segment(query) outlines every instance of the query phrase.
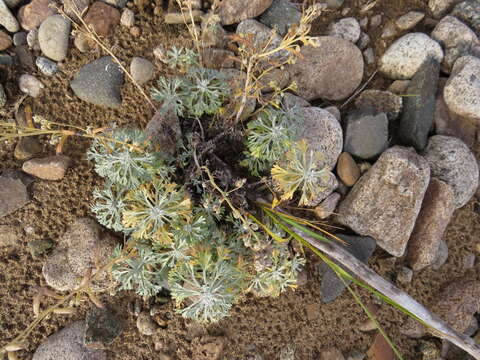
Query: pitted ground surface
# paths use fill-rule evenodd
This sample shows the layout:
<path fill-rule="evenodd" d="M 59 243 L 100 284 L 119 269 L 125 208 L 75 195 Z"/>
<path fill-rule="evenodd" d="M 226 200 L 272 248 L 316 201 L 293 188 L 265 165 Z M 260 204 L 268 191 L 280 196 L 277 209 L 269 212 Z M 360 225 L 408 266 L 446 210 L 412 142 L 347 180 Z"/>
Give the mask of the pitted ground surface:
<path fill-rule="evenodd" d="M 225 351 L 220 359 L 243 360 L 250 354 L 259 353 L 267 360 L 278 360 L 280 351 L 287 345 L 295 349 L 296 360 L 316 360 L 323 346 L 336 346 L 345 353 L 352 349 L 366 350 L 373 341 L 374 333 L 363 333 L 358 330 L 359 324 L 366 319 L 360 308 L 346 292 L 334 302 L 324 305 L 320 303 L 318 275 L 315 256 L 310 256 L 308 284 L 294 292 L 289 292 L 276 299 L 248 299 L 234 307 L 230 317 L 218 324 L 203 329 L 175 315 L 172 302 L 164 306 L 161 314 L 168 326 L 153 337 L 140 336 L 135 325 L 135 318 L 127 313 L 127 304 L 134 298 L 132 294 L 123 293 L 113 298 L 104 295 L 104 301 L 124 315 L 127 325 L 126 332 L 110 347 L 112 360 L 136 360 L 159 359 L 159 353 L 154 350 L 154 342 L 161 343 L 165 351 L 177 359 L 203 359 L 201 341 L 204 335 L 223 336 Z M 65 153 L 74 160 L 64 180 L 57 182 L 37 181 L 33 187 L 33 199 L 27 206 L 7 217 L 0 219 L 0 225 L 15 226 L 22 235 L 17 247 L 0 249 L 0 345 L 12 338 L 33 320 L 31 287 L 43 283 L 41 268 L 45 258 L 32 259 L 25 245 L 32 240 L 48 238 L 56 241 L 75 218 L 92 215 L 89 210 L 92 189 L 101 183 L 101 179 L 93 173 L 91 164 L 85 160 L 86 140 L 69 140 Z M 68 86 L 69 81 L 80 67 L 103 54 L 96 52 L 84 54 L 72 49 L 62 68 L 63 74 L 50 79 L 40 76 L 47 89 L 40 98 L 27 100 L 35 112 L 50 119 L 77 125 L 98 127 L 114 122 L 120 125 L 144 126 L 154 112 L 130 82 L 123 87 L 123 107 L 119 110 L 104 110 L 76 99 Z M 480 196 L 476 196 L 462 209 L 457 210 L 446 234 L 450 255 L 446 264 L 439 271 L 427 270 L 419 272 L 405 290 L 424 304 L 431 303 L 435 295 L 445 284 L 463 276 L 480 278 L 480 264 L 465 272 L 462 261 L 467 252 L 475 252 L 480 230 Z M 145 11 L 135 14 L 142 33 L 141 38 L 134 38 L 120 26 L 108 40 L 116 55 L 127 63 L 132 56 L 142 56 L 155 61 L 158 76 L 165 70 L 152 54 L 153 47 L 163 42 L 166 46 L 188 44 L 188 36 L 183 27 L 163 25 L 162 16 L 153 16 L 153 7 L 146 6 Z M 419 359 L 417 341 L 408 339 L 400 335 L 398 330 L 405 317 L 384 305 L 379 315 L 379 319 L 407 359 Z M 53 316 L 37 327 L 29 338 L 28 350 L 20 353 L 21 359 L 31 359 L 31 355 L 42 339 L 69 323 L 84 317 L 88 304 L 83 304 L 73 316 Z M 424 10 L 426 1 L 414 0 L 377 1 L 379 2 L 368 14 L 384 13 L 384 19 L 393 19 L 409 10 Z M 386 278 L 393 279 L 395 272 L 385 253 L 378 250 L 369 264 Z M 20 96 L 15 80 L 24 70 L 12 73 L 0 67 L 0 81 L 6 86 L 9 99 L 16 99 Z M 1 144 L 0 149 L 0 169 L 21 169 L 21 163 L 13 158 L 13 144 Z M 315 34 L 322 34 L 330 21 L 343 16 L 338 12 L 330 12 L 315 23 Z M 387 44 L 377 40 L 381 32 L 380 28 L 368 33 L 374 41 L 375 54 L 382 54 Z M 347 0 L 347 6 L 353 10 L 347 15 L 362 18 L 357 9 L 367 1 Z M 385 89 L 389 82 L 378 76 L 370 83 L 369 88 Z M 365 73 L 367 79 L 376 66 L 370 66 Z M 45 147 L 45 155 L 53 153 L 51 147 Z M 360 292 L 365 300 L 371 299 L 370 295 Z M 148 91 L 153 82 L 144 86 Z"/>

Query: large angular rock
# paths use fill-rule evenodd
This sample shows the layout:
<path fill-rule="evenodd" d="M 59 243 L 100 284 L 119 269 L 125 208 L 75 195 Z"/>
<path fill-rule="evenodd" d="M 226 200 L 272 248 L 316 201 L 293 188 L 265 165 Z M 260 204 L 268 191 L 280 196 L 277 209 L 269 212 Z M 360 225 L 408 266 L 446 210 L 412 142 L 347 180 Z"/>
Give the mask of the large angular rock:
<path fill-rule="evenodd" d="M 421 209 L 416 222 L 408 244 L 408 249 L 407 262 L 412 269 L 417 271 L 431 265 L 435 262 L 443 236 L 445 230 L 450 220 L 455 209 L 454 202 L 454 195 L 450 186 L 442 181 L 432 177 L 424 197 Z"/>
<path fill-rule="evenodd" d="M 307 140 L 309 145 L 312 150 L 320 152 L 322 155 L 324 163 L 332 169 L 334 168 L 338 158 L 342 151 L 343 145 L 343 136 L 342 129 L 337 119 L 328 111 L 317 107 L 298 108 L 298 115 L 302 118 L 300 119 L 302 129 L 300 137 Z"/>
<path fill-rule="evenodd" d="M 437 89 L 440 70 L 440 65 L 434 58 L 428 58 L 420 68 L 411 80 L 407 89 L 407 93 L 415 96 L 407 96 L 404 100 L 404 107 L 402 116 L 400 120 L 400 137 L 404 145 L 408 146 L 412 146 L 419 151 L 423 150 L 427 146 L 428 136 L 433 126 L 435 107 L 435 100 Z"/>
<path fill-rule="evenodd" d="M 296 63 L 288 67 L 291 81 L 295 81 L 298 87 L 297 94 L 307 100 L 312 100 L 320 98 L 328 100 L 341 100 L 346 98 L 353 93 L 360 84 L 363 77 L 364 67 L 363 55 L 357 46 L 346 40 L 341 38 L 330 36 L 322 36 L 317 39 L 318 47 L 306 46 L 301 49 L 301 56 L 296 61 Z"/>
<path fill-rule="evenodd" d="M 444 99 L 450 111 L 459 116 L 468 118 L 478 123 L 480 123 L 480 94 L 480 65 L 480 59 L 472 56 L 459 57 L 455 63 L 450 77 L 444 89 Z"/>
<path fill-rule="evenodd" d="M 427 35 L 423 33 L 409 33 L 396 40 L 387 50 L 381 58 L 379 64 L 379 71 L 391 79 L 411 79 L 420 68 L 427 58 L 431 57 L 441 63 L 444 56 L 442 49 L 439 43 L 432 39 Z"/>
<path fill-rule="evenodd" d="M 65 291 L 72 290 L 76 288 L 88 269 L 104 263 L 111 255 L 114 243 L 114 239 L 109 235 L 104 233 L 101 227 L 94 220 L 87 218 L 80 218 L 69 227 L 61 239 L 58 246 L 48 258 L 42 269 L 43 275 L 47 284 L 58 291 Z M 105 274 L 99 280 L 100 283 L 105 282 L 109 275 Z"/>
<path fill-rule="evenodd" d="M 410 149 L 398 146 L 386 150 L 369 171 L 362 176 L 339 206 L 337 219 L 340 223 L 349 227 L 359 234 L 372 237 L 376 240 L 378 245 L 391 254 L 398 257 L 403 255 L 421 207 L 422 201 L 430 180 L 430 171 L 427 161 Z"/>
<path fill-rule="evenodd" d="M 71 87 L 74 92 L 80 99 L 93 104 L 113 108 L 118 108 L 122 105 L 121 92 L 121 87 L 124 81 L 124 74 L 120 68 L 111 57 L 107 56 L 96 60 L 82 67 L 77 73 L 71 83 Z"/>
<path fill-rule="evenodd" d="M 443 181 L 452 187 L 454 195 L 454 204 L 456 208 L 464 206 L 475 193 L 478 186 L 479 178 L 479 168 L 475 156 L 465 144 L 459 139 L 453 137 L 437 135 L 430 138 L 427 148 L 425 149 L 424 156 L 430 166 L 432 176 L 437 178 Z"/>
<path fill-rule="evenodd" d="M 366 160 L 374 158 L 380 155 L 388 147 L 388 120 L 386 114 L 382 113 L 377 113 L 369 109 L 361 109 L 350 114 L 347 121 L 344 150 L 349 153 L 354 157 Z"/>
<path fill-rule="evenodd" d="M 27 187 L 21 179 L 15 178 L 8 176 L 2 175 L 0 178 L 0 218 L 9 214 L 19 209 L 29 202 L 30 200 L 27 189 Z"/>
<path fill-rule="evenodd" d="M 237 0 L 223 0 L 218 7 L 218 13 L 223 25 L 230 25 L 236 23 L 238 23 L 243 20 L 248 19 L 254 18 L 260 15 L 271 6 L 273 0 L 250 0 L 248 4 Z"/>
<path fill-rule="evenodd" d="M 320 288 L 322 301 L 325 303 L 335 300 L 343 291 L 350 282 L 350 281 L 345 282 L 341 280 L 331 268 L 323 262 L 320 266 L 320 272 L 323 273 Z M 376 248 L 376 243 L 374 239 L 370 237 L 353 236 L 341 234 L 336 234 L 341 240 L 345 241 L 345 245 L 339 245 L 343 247 L 359 260 L 366 263 Z"/>
<path fill-rule="evenodd" d="M 85 323 L 82 321 L 76 321 L 50 336 L 38 347 L 33 356 L 33 360 L 107 360 L 107 354 L 105 350 L 95 350 L 89 349 L 84 345 L 83 341 L 85 329 Z"/>

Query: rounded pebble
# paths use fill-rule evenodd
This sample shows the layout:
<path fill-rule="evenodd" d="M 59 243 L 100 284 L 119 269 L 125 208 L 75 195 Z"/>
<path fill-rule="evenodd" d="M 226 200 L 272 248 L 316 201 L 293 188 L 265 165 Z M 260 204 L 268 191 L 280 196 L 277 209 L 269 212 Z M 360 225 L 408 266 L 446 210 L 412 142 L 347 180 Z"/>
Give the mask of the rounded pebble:
<path fill-rule="evenodd" d="M 56 63 L 44 57 L 38 57 L 36 60 L 36 64 L 38 68 L 44 75 L 48 76 L 52 76 L 56 73 L 57 73 L 59 69 Z"/>

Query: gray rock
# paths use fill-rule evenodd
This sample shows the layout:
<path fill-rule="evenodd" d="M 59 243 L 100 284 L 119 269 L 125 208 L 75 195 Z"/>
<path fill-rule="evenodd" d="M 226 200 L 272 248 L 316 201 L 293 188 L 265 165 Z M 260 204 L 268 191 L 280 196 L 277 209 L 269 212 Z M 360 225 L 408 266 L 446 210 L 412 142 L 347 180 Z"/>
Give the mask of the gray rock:
<path fill-rule="evenodd" d="M 111 57 L 106 56 L 92 62 L 82 67 L 77 73 L 71 83 L 71 87 L 77 96 L 84 101 L 97 105 L 113 108 L 119 108 L 122 103 L 120 88 L 124 81 L 124 74 Z"/>
<path fill-rule="evenodd" d="M 271 6 L 273 0 L 253 0 L 249 1 L 248 6 L 244 6 L 247 4 L 237 1 L 239 0 L 223 0 L 218 7 L 217 10 L 223 25 L 229 25 L 240 22 L 243 20 L 255 18 L 262 14 L 266 10 Z"/>
<path fill-rule="evenodd" d="M 345 0 L 326 0 L 327 7 L 330 9 L 335 10 L 339 9 L 343 5 Z"/>
<path fill-rule="evenodd" d="M 132 28 L 130 27 L 134 26 L 135 20 L 135 16 L 133 11 L 127 8 L 125 8 L 122 12 L 122 14 L 120 20 L 121 25 L 126 27 L 128 28 Z"/>
<path fill-rule="evenodd" d="M 341 196 L 339 193 L 332 193 L 317 206 L 316 206 L 314 210 L 317 217 L 321 219 L 325 219 L 329 217 L 329 216 L 333 214 L 340 200 Z"/>
<path fill-rule="evenodd" d="M 307 107 L 298 109 L 298 114 L 302 119 L 302 129 L 300 137 L 307 140 L 311 149 L 319 152 L 322 154 L 324 162 L 330 169 L 333 169 L 342 150 L 343 146 L 343 135 L 341 127 L 338 121 L 332 114 L 325 110 L 317 107 Z"/>
<path fill-rule="evenodd" d="M 51 60 L 44 57 L 38 57 L 36 60 L 36 64 L 38 68 L 43 74 L 47 76 L 51 76 L 55 75 L 58 71 L 59 69 L 57 64 Z"/>
<path fill-rule="evenodd" d="M 375 55 L 373 49 L 374 48 L 369 47 L 363 52 L 363 56 L 367 65 L 371 65 L 375 63 Z"/>
<path fill-rule="evenodd" d="M 392 79 L 411 79 L 427 58 L 431 57 L 441 63 L 444 55 L 441 46 L 434 40 L 425 34 L 421 33 L 409 33 L 396 40 L 387 50 L 384 55 L 380 58 L 379 67 L 380 72 Z"/>
<path fill-rule="evenodd" d="M 257 21 L 253 19 L 247 19 L 239 23 L 237 27 L 236 34 L 243 36 L 253 36 L 253 47 L 261 52 L 267 43 L 270 42 L 266 49 L 270 50 L 274 49 L 278 47 L 282 40 L 281 36 L 277 34 L 272 35 L 272 29 Z M 269 56 L 269 59 L 277 61 L 284 61 L 290 57 L 289 52 L 285 50 L 281 50 Z"/>
<path fill-rule="evenodd" d="M 123 332 L 123 323 L 120 317 L 111 310 L 106 308 L 92 307 L 87 313 L 85 321 L 85 329 L 84 342 L 85 346 L 91 349 L 105 349 Z"/>
<path fill-rule="evenodd" d="M 360 50 L 364 50 L 370 45 L 371 41 L 370 37 L 367 33 L 363 32 L 362 32 L 358 41 L 357 44 Z"/>
<path fill-rule="evenodd" d="M 148 139 L 164 153 L 167 155 L 172 156 L 176 153 L 178 143 L 181 139 L 182 133 L 179 120 L 177 115 L 173 110 L 161 107 L 154 115 L 145 128 L 145 132 Z"/>
<path fill-rule="evenodd" d="M 302 14 L 289 0 L 274 0 L 269 8 L 262 14 L 260 18 L 260 22 L 267 26 L 271 28 L 276 29 L 279 35 L 284 36 L 288 31 L 293 24 L 299 24 Z"/>
<path fill-rule="evenodd" d="M 233 69 L 222 69 L 220 70 L 224 75 L 227 82 L 232 92 L 238 91 L 242 91 L 245 87 L 246 73 L 237 69 L 231 68 Z M 239 119 L 242 120 L 248 119 L 255 110 L 257 101 L 254 97 L 248 97 L 247 100 Z M 228 104 L 225 110 L 226 118 L 235 118 L 241 105 L 241 99 L 238 97 Z"/>
<path fill-rule="evenodd" d="M 377 112 L 381 112 L 386 114 L 388 119 L 392 121 L 397 119 L 402 111 L 403 106 L 403 102 L 402 97 L 395 94 L 389 91 L 373 90 L 365 90 L 356 98 L 355 102 L 355 106 L 359 109 L 367 109 L 369 108 L 374 110 Z"/>
<path fill-rule="evenodd" d="M 16 46 L 23 45 L 27 44 L 27 32 L 21 31 L 23 32 L 18 32 L 13 35 L 13 44 Z"/>
<path fill-rule="evenodd" d="M 428 136 L 433 127 L 437 88 L 440 71 L 440 65 L 434 58 L 428 58 L 413 77 L 407 89 L 407 94 L 411 94 L 416 96 L 409 96 L 404 99 L 403 113 L 400 122 L 399 134 L 404 145 L 409 146 L 413 146 L 416 150 L 421 151 L 426 147 L 428 140 Z"/>
<path fill-rule="evenodd" d="M 35 29 L 28 31 L 27 38 L 27 43 L 30 48 L 36 51 L 40 50 L 40 47 L 38 39 L 38 29 Z"/>
<path fill-rule="evenodd" d="M 0 65 L 13 66 L 15 63 L 14 59 L 12 56 L 4 54 L 0 54 Z"/>
<path fill-rule="evenodd" d="M 386 23 L 384 27 L 381 35 L 381 39 L 389 39 L 397 36 L 398 32 L 399 32 L 396 26 L 393 22 L 390 21 Z"/>
<path fill-rule="evenodd" d="M 363 57 L 361 51 L 352 43 L 344 39 L 330 36 L 324 36 L 317 38 L 318 47 L 306 46 L 301 49 L 301 57 L 297 59 L 296 63 L 289 66 L 290 78 L 292 82 L 295 81 L 298 87 L 297 94 L 307 100 L 312 100 L 320 98 L 331 100 L 341 100 L 346 98 L 352 94 L 359 85 L 363 77 L 364 67 Z"/>
<path fill-rule="evenodd" d="M 449 253 L 447 244 L 446 244 L 445 240 L 442 240 L 439 245 L 439 247 L 437 251 L 436 257 L 432 265 L 432 269 L 434 270 L 438 270 L 439 269 L 444 265 L 448 258 Z"/>
<path fill-rule="evenodd" d="M 476 122 L 480 122 L 480 103 L 478 100 L 480 97 L 480 78 L 478 74 L 480 73 L 480 59 L 472 56 L 465 56 L 459 58 L 455 63 L 450 77 L 444 89 L 444 99 L 450 111 L 459 116 L 471 119 Z"/>
<path fill-rule="evenodd" d="M 78 20 L 78 18 L 77 14 L 83 14 L 86 9 L 87 9 L 91 2 L 91 0 L 62 0 L 63 4 L 63 8 L 66 14 L 70 16 L 73 20 Z"/>
<path fill-rule="evenodd" d="M 70 30 L 71 28 L 71 22 L 63 17 L 62 15 L 52 15 L 42 22 L 39 28 L 38 37 L 39 44 L 42 51 L 45 56 L 55 61 L 63 61 L 67 56 Z"/>
<path fill-rule="evenodd" d="M 309 102 L 298 96 L 294 95 L 290 93 L 283 93 L 282 103 L 282 107 L 286 110 L 288 110 L 292 109 L 296 107 L 300 108 L 301 107 L 309 107 L 311 106 Z"/>
<path fill-rule="evenodd" d="M 211 69 L 233 68 L 235 64 L 233 59 L 235 55 L 232 51 L 223 49 L 209 48 L 204 48 L 202 51 L 202 59 L 204 67 Z"/>
<path fill-rule="evenodd" d="M 404 286 L 412 282 L 413 277 L 413 270 L 407 267 L 402 267 L 399 271 L 397 275 L 397 283 L 398 283 Z"/>
<path fill-rule="evenodd" d="M 410 80 L 395 80 L 387 89 L 387 91 L 389 91 L 397 95 L 403 95 L 407 94 L 407 89 L 410 82 Z"/>
<path fill-rule="evenodd" d="M 432 177 L 424 197 L 421 210 L 417 218 L 416 223 L 408 244 L 407 262 L 412 269 L 417 271 L 431 265 L 435 262 L 441 241 L 442 241 L 445 229 L 449 223 L 455 209 L 454 202 L 454 196 L 452 188 L 444 182 Z"/>
<path fill-rule="evenodd" d="M 32 75 L 26 74 L 22 74 L 18 80 L 18 84 L 21 91 L 26 94 L 33 97 L 38 97 L 41 93 L 45 86 L 42 82 Z"/>
<path fill-rule="evenodd" d="M 150 336 L 154 334 L 158 328 L 158 326 L 153 320 L 148 312 L 144 311 L 139 314 L 136 324 L 138 329 L 141 334 L 148 336 Z"/>
<path fill-rule="evenodd" d="M 4 0 L 0 0 L 0 25 L 4 25 L 5 29 L 12 33 L 14 33 L 20 30 L 20 27 L 18 22 L 14 15 L 11 12 L 7 6 Z"/>
<path fill-rule="evenodd" d="M 476 33 L 480 33 L 480 0 L 465 0 L 455 6 L 451 13 L 452 16 L 454 16 L 463 21 L 471 27 Z"/>
<path fill-rule="evenodd" d="M 336 118 L 339 123 L 341 123 L 341 114 L 339 108 L 335 106 L 330 106 L 323 109 L 331 113 Z"/>
<path fill-rule="evenodd" d="M 443 68 L 445 72 L 450 72 L 455 62 L 459 57 L 470 54 L 472 46 L 479 44 L 478 37 L 470 28 L 453 16 L 446 16 L 438 23 L 431 34 L 432 38 L 440 43 L 444 47 L 445 55 L 443 63 Z"/>
<path fill-rule="evenodd" d="M 349 227 L 359 234 L 372 237 L 376 240 L 378 245 L 391 254 L 398 257 L 403 256 L 421 206 L 424 195 L 430 180 L 430 171 L 427 161 L 410 149 L 396 146 L 385 151 L 369 171 L 362 176 L 339 206 L 337 219 L 340 223 Z"/>
<path fill-rule="evenodd" d="M 57 247 L 48 258 L 43 267 L 42 272 L 47 284 L 58 291 L 66 291 L 75 289 L 89 268 L 105 263 L 110 256 L 113 249 L 114 241 L 110 235 L 103 233 L 102 229 L 94 220 L 87 218 L 79 218 L 71 225 L 60 239 Z M 101 286 L 108 282 L 108 274 L 103 274 L 98 281 Z M 93 288 L 97 288 L 96 283 Z"/>
<path fill-rule="evenodd" d="M 15 7 L 21 3 L 23 1 L 21 0 L 5 0 L 6 5 L 11 9 Z"/>
<path fill-rule="evenodd" d="M 462 0 L 429 0 L 428 4 L 430 11 L 432 14 L 434 18 L 438 19 L 444 16 L 451 8 Z"/>
<path fill-rule="evenodd" d="M 388 146 L 388 117 L 383 113 L 377 113 L 369 109 L 361 109 L 350 114 L 347 119 L 344 150 L 355 157 L 366 160 L 375 158 L 383 152 Z"/>
<path fill-rule="evenodd" d="M 456 208 L 464 206 L 475 193 L 478 186 L 479 176 L 479 170 L 476 158 L 467 146 L 459 139 L 441 135 L 437 135 L 430 138 L 427 148 L 425 149 L 424 156 L 430 165 L 432 177 L 433 176 L 443 181 L 452 187 L 454 194 L 454 203 Z"/>
<path fill-rule="evenodd" d="M 153 63 L 146 59 L 139 57 L 134 57 L 131 62 L 130 67 L 130 71 L 131 75 L 136 82 L 140 85 L 142 85 L 149 81 L 154 77 L 154 73 L 155 69 Z"/>
<path fill-rule="evenodd" d="M 0 178 L 0 218 L 1 218 L 19 209 L 28 203 L 30 200 L 26 185 L 19 179 L 12 178 L 3 174 Z"/>
<path fill-rule="evenodd" d="M 323 273 L 320 288 L 322 302 L 327 303 L 333 301 L 343 292 L 346 287 L 344 283 L 329 266 L 324 263 L 320 264 L 320 272 Z M 375 250 L 376 244 L 375 240 L 370 237 L 352 236 L 341 234 L 336 234 L 340 239 L 346 242 L 346 245 L 339 245 L 341 246 L 353 255 L 359 260 L 366 263 Z M 347 284 L 351 283 L 347 280 Z"/>
<path fill-rule="evenodd" d="M 382 14 L 378 14 L 374 16 L 373 16 L 370 21 L 370 26 L 373 30 L 374 29 L 381 25 L 382 21 Z"/>
<path fill-rule="evenodd" d="M 6 93 L 5 92 L 2 84 L 0 84 L 0 109 L 4 107 L 6 105 L 7 101 Z"/>
<path fill-rule="evenodd" d="M 352 17 L 348 17 L 350 18 L 345 18 L 333 23 L 329 26 L 328 35 L 336 37 L 340 37 L 353 43 L 355 43 L 359 40 L 361 33 L 361 29 L 359 24 L 357 20 Z"/>
<path fill-rule="evenodd" d="M 425 15 L 423 12 L 413 11 L 411 11 L 407 13 L 398 18 L 395 23 L 397 27 L 398 28 L 402 31 L 406 31 L 411 29 L 417 25 L 418 23 L 424 19 Z"/>
<path fill-rule="evenodd" d="M 85 325 L 83 321 L 76 321 L 59 331 L 45 339 L 42 344 L 38 347 L 33 356 L 33 360 L 106 360 L 108 356 L 104 350 L 93 350 L 89 349 L 83 344 L 83 340 L 85 329 Z"/>

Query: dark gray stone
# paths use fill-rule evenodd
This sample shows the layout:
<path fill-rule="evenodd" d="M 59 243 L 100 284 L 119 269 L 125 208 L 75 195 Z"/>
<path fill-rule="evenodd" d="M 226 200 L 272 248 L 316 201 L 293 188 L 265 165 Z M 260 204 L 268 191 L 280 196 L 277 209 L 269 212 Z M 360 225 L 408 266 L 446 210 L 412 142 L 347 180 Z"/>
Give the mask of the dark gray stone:
<path fill-rule="evenodd" d="M 71 87 L 77 96 L 84 101 L 97 105 L 113 108 L 118 108 L 122 105 L 121 92 L 121 86 L 124 81 L 124 75 L 120 68 L 111 57 L 106 56 L 92 62 L 82 67 L 77 73 L 71 83 Z"/>
<path fill-rule="evenodd" d="M 345 241 L 347 245 L 340 245 L 365 264 L 374 251 L 376 246 L 376 243 L 374 239 L 370 237 L 352 236 L 340 234 L 336 234 L 340 239 Z M 324 263 L 320 264 L 320 270 L 323 274 L 321 284 L 321 298 L 324 303 L 330 302 L 336 299 L 343 291 L 346 287 L 344 283 L 329 266 Z M 351 282 L 347 281 L 347 285 Z"/>
<path fill-rule="evenodd" d="M 277 30 L 278 34 L 285 35 L 288 31 L 292 24 L 299 24 L 302 15 L 300 11 L 288 0 L 274 0 L 271 6 L 264 12 L 260 18 L 260 22 L 269 27 Z"/>
<path fill-rule="evenodd" d="M 57 73 L 59 69 L 56 63 L 53 61 L 44 57 L 38 57 L 36 60 L 36 64 L 38 68 L 44 75 L 48 76 L 52 76 L 56 73 Z"/>
<path fill-rule="evenodd" d="M 407 89 L 408 96 L 404 99 L 404 106 L 399 129 L 401 139 L 404 145 L 411 146 L 421 152 L 427 145 L 429 133 L 433 126 L 435 107 L 435 100 L 437 89 L 440 70 L 440 64 L 434 58 L 428 58 L 411 80 Z"/>
<path fill-rule="evenodd" d="M 366 160 L 374 158 L 380 155 L 388 147 L 388 119 L 385 113 L 378 113 L 369 109 L 362 109 L 352 113 L 348 116 L 346 130 L 344 151 L 349 153 L 355 157 Z"/>
<path fill-rule="evenodd" d="M 452 11 L 450 15 L 454 16 L 463 21 L 473 28 L 475 32 L 480 33 L 480 0 L 466 0 L 456 5 Z"/>
<path fill-rule="evenodd" d="M 86 324 L 84 342 L 87 347 L 91 349 L 104 349 L 109 345 L 120 335 L 123 330 L 123 324 L 119 316 L 110 310 L 105 308 L 99 308 L 95 307 L 90 309 L 90 310 L 87 314 L 85 322 Z"/>

